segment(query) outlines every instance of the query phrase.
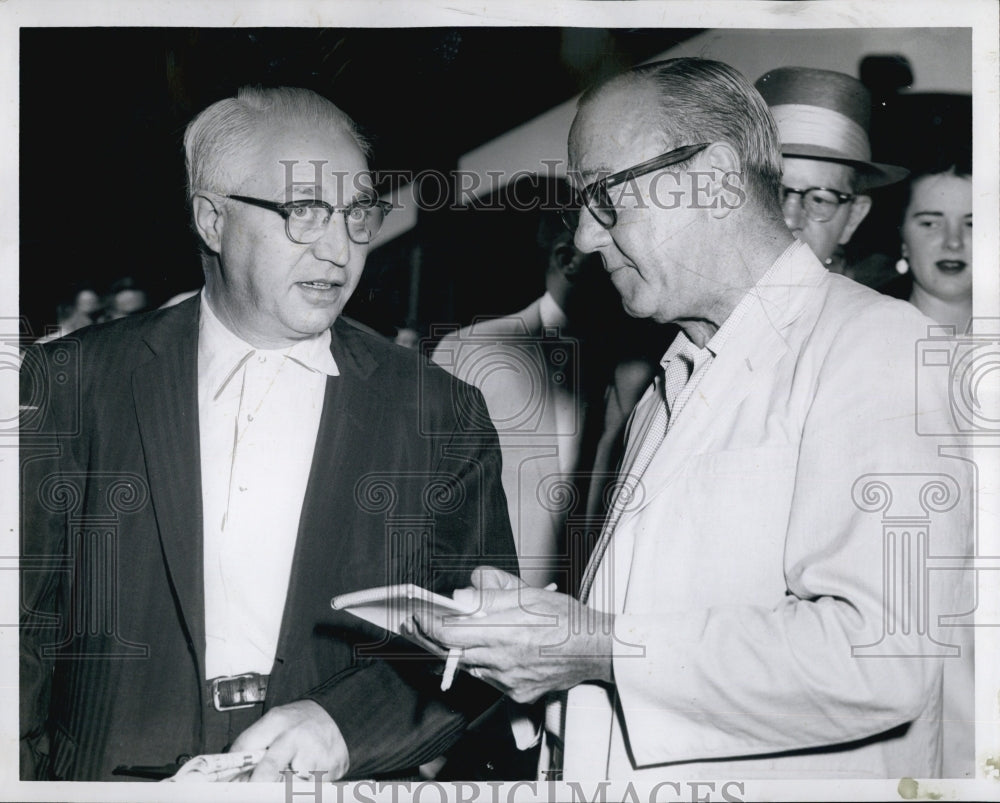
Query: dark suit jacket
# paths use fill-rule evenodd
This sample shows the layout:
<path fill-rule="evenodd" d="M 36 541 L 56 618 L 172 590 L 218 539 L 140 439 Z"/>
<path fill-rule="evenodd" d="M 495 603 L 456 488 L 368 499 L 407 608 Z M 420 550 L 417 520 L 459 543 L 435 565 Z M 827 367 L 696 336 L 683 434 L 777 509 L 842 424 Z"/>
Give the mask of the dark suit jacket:
<path fill-rule="evenodd" d="M 198 298 L 175 307 L 93 328 L 27 352 L 22 369 L 22 550 L 21 705 L 22 777 L 111 781 L 115 765 L 164 765 L 180 754 L 222 749 L 203 742 L 203 713 L 212 709 L 205 690 L 201 496 L 197 393 Z M 332 350 L 342 375 L 330 378 L 302 514 L 266 708 L 305 698 L 317 700 L 337 722 L 350 750 L 350 777 L 370 777 L 417 765 L 440 753 L 496 695 L 466 676 L 444 695 L 432 663 L 347 614 L 331 611 L 329 600 L 335 594 L 388 583 L 414 582 L 446 592 L 467 584 L 470 568 L 485 562 L 517 569 L 500 478 L 500 454 L 480 393 L 346 319 L 333 325 Z"/>

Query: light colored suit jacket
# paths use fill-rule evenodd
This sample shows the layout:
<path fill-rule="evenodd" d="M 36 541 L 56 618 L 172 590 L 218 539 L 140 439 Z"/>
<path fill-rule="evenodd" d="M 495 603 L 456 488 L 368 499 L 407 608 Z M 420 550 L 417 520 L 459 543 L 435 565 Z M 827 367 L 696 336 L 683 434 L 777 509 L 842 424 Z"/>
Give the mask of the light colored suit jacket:
<path fill-rule="evenodd" d="M 538 587 L 558 579 L 559 556 L 565 553 L 563 530 L 567 514 L 578 501 L 568 474 L 575 470 L 582 434 L 583 411 L 579 389 L 577 342 L 561 335 L 559 328 L 543 326 L 540 297 L 518 313 L 500 318 L 477 320 L 470 326 L 445 336 L 437 345 L 431 358 L 457 377 L 481 390 L 500 440 L 503 464 L 501 474 L 523 580 Z"/>
<path fill-rule="evenodd" d="M 915 364 L 928 321 L 913 308 L 825 271 L 805 246 L 795 245 L 775 271 L 701 380 L 650 464 L 635 506 L 624 513 L 602 562 L 589 604 L 617 613 L 613 661 L 614 687 L 585 683 L 569 691 L 566 714 L 564 778 L 589 779 L 864 777 L 933 776 L 940 772 L 941 669 L 946 639 L 938 628 L 938 614 L 959 613 L 952 572 L 925 572 L 923 556 L 963 554 L 971 526 L 970 484 L 963 461 L 938 456 L 939 439 L 918 433 L 937 428 L 949 409 L 945 382 Z M 632 460 L 652 409 L 650 393 L 636 407 L 625 466 Z M 915 416 L 915 389 L 922 407 Z"/>

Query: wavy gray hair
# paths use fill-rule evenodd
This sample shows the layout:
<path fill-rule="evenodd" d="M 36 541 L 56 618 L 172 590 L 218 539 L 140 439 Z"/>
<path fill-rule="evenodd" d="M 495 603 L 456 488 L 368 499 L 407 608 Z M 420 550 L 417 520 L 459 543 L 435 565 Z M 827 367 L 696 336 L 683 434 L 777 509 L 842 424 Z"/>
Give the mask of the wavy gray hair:
<path fill-rule="evenodd" d="M 202 190 L 225 194 L 239 190 L 240 167 L 256 149 L 261 130 L 269 125 L 302 126 L 328 125 L 348 133 L 367 158 L 371 148 L 351 118 L 326 98 L 308 89 L 287 87 L 270 88 L 244 87 L 239 90 L 236 96 L 217 101 L 197 115 L 188 125 L 184 137 L 185 159 L 189 199 L 198 191 Z"/>

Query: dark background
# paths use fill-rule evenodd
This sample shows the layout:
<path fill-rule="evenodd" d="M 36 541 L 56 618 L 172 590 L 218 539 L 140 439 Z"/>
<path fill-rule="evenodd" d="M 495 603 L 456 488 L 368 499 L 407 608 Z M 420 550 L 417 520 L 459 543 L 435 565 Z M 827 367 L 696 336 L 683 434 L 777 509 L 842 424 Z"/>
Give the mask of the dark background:
<path fill-rule="evenodd" d="M 527 28 L 287 29 L 47 28 L 21 30 L 21 311 L 38 335 L 53 321 L 57 294 L 76 279 L 104 284 L 120 275 L 133 274 L 148 287 L 153 305 L 201 284 L 201 269 L 186 204 L 182 140 L 185 125 L 202 109 L 247 84 L 304 86 L 325 95 L 352 116 L 374 143 L 373 170 L 454 170 L 460 155 L 576 95 L 594 80 L 661 52 L 698 31 Z M 479 313 L 504 314 L 525 305 L 542 292 L 542 277 L 534 256 L 535 219 L 522 214 L 505 226 L 494 213 L 422 212 L 416 229 L 371 251 L 363 280 L 346 312 L 387 333 L 404 321 L 411 249 L 421 244 L 421 319 L 460 322 Z"/>
<path fill-rule="evenodd" d="M 355 119 L 374 144 L 373 170 L 452 171 L 461 155 L 581 92 L 596 80 L 647 59 L 700 32 L 686 29 L 474 28 L 347 29 L 224 28 L 26 28 L 21 30 L 20 159 L 20 311 L 36 336 L 55 323 L 55 304 L 76 281 L 105 285 L 119 276 L 134 275 L 148 290 L 153 305 L 201 285 L 201 270 L 186 204 L 182 135 L 187 122 L 204 107 L 248 84 L 305 86 L 327 96 Z M 409 289 L 408 271 L 417 245 L 421 267 L 419 322 L 467 323 L 476 314 L 507 314 L 523 307 L 542 292 L 542 273 L 534 236 L 538 220 L 529 213 L 421 211 L 416 228 L 370 252 L 363 279 L 346 312 L 389 335 L 405 322 Z M 970 137 L 968 96 L 898 96 L 898 89 L 912 82 L 905 65 L 882 57 L 858 68 L 875 95 L 872 134 L 875 159 L 907 165 L 912 150 L 941 138 Z M 891 202 L 876 199 L 875 210 L 851 244 L 862 251 L 894 249 L 894 222 Z"/>

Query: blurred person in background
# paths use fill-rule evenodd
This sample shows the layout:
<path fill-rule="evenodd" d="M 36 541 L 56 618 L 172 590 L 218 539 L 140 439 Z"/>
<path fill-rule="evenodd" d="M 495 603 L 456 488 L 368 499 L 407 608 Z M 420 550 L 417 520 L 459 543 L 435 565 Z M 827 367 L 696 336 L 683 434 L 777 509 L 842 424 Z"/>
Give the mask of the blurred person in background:
<path fill-rule="evenodd" d="M 901 255 L 895 267 L 899 276 L 879 289 L 886 294 L 909 301 L 935 322 L 955 327 L 956 333 L 964 333 L 972 316 L 972 202 L 971 151 L 963 148 L 953 152 L 936 152 L 922 165 L 915 167 L 907 184 L 900 227 Z"/>
<path fill-rule="evenodd" d="M 132 276 L 124 276 L 111 283 L 106 294 L 104 309 L 101 319 L 102 322 L 115 320 L 146 311 L 149 305 L 149 300 L 147 291 L 139 280 Z"/>
<path fill-rule="evenodd" d="M 417 348 L 421 338 L 421 334 L 416 324 L 408 322 L 397 328 L 393 341 L 396 344 L 408 348 Z"/>
<path fill-rule="evenodd" d="M 599 260 L 579 252 L 557 212 L 569 195 L 568 185 L 561 180 L 546 194 L 558 203 L 541 213 L 535 240 L 544 264 L 545 292 L 520 311 L 498 318 L 478 318 L 469 326 L 442 337 L 431 358 L 448 371 L 481 389 L 499 435 L 503 457 L 502 477 L 522 572 L 525 582 L 541 588 L 551 582 L 567 587 L 564 525 L 573 508 L 570 497 L 556 498 L 574 483 L 573 497 L 583 511 L 587 491 L 579 484 L 588 482 L 603 416 L 603 397 L 611 369 L 607 349 L 614 337 L 620 306 Z"/>
<path fill-rule="evenodd" d="M 435 362 L 481 390 L 499 436 L 503 458 L 502 478 L 522 576 L 530 586 L 571 588 L 574 580 L 566 559 L 572 548 L 570 530 L 580 531 L 591 481 L 613 474 L 615 466 L 594 466 L 608 411 L 605 407 L 615 388 L 614 362 L 625 322 L 618 299 L 598 259 L 577 249 L 558 212 L 572 195 L 565 180 L 541 183 L 532 178 L 533 189 L 543 201 L 535 239 L 544 272 L 545 292 L 520 311 L 498 318 L 477 318 L 471 325 L 442 337 L 431 356 Z M 538 754 L 531 708 L 508 701 L 494 715 L 470 730 L 448 755 L 436 778 L 443 780 L 515 780 L 534 777 Z M 611 418 L 617 427 L 620 419 L 612 413 Z"/>
<path fill-rule="evenodd" d="M 102 305 L 100 297 L 92 284 L 88 283 L 80 283 L 72 286 L 63 299 L 57 305 L 57 318 L 58 328 L 40 338 L 35 342 L 42 343 L 57 339 L 92 324 L 100 317 Z"/>
<path fill-rule="evenodd" d="M 845 261 L 843 249 L 871 209 L 872 201 L 867 191 L 897 182 L 905 177 L 907 171 L 900 167 L 872 162 L 868 130 L 871 111 L 870 93 L 861 82 L 843 73 L 800 67 L 783 67 L 767 72 L 754 85 L 767 103 L 778 128 L 783 162 L 782 191 L 782 209 L 787 226 L 796 238 L 805 241 L 828 270 L 868 284 L 872 283 Z"/>

